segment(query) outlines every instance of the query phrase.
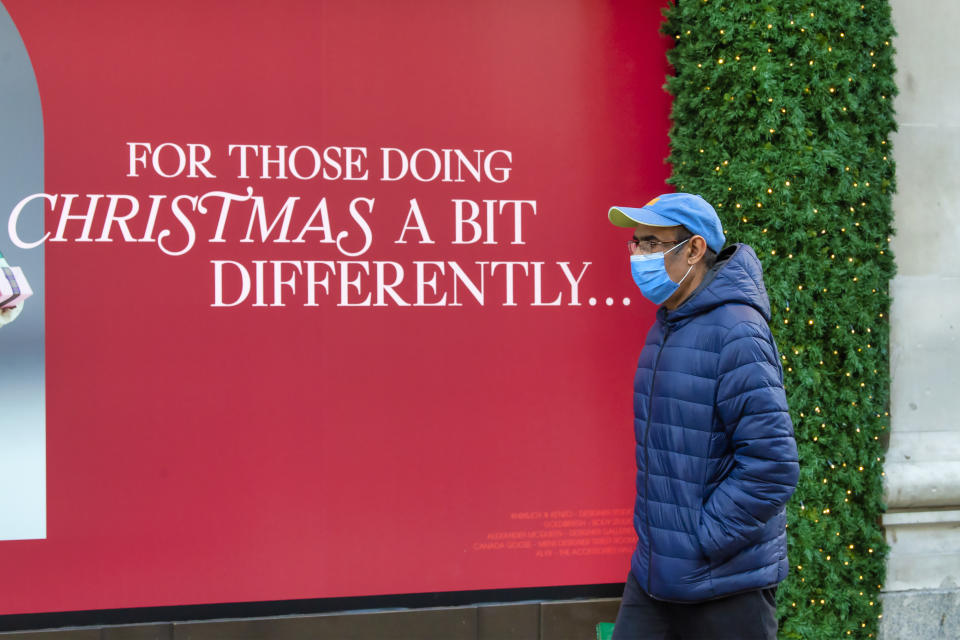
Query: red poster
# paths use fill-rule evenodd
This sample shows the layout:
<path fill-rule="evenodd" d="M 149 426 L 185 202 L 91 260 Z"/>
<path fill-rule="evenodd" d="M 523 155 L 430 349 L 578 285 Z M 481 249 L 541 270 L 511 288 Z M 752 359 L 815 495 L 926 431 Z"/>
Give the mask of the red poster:
<path fill-rule="evenodd" d="M 635 540 L 631 523 L 634 477 L 631 383 L 637 356 L 654 311 L 630 281 L 625 234 L 605 221 L 610 204 L 641 204 L 665 189 L 669 100 L 663 89 L 668 41 L 658 33 L 663 2 L 443 2 L 167 2 L 2 0 L 30 58 L 42 107 L 43 190 L 2 193 L 3 251 L 44 251 L 46 528 L 42 538 L 0 541 L 0 614 L 608 583 L 623 581 Z"/>

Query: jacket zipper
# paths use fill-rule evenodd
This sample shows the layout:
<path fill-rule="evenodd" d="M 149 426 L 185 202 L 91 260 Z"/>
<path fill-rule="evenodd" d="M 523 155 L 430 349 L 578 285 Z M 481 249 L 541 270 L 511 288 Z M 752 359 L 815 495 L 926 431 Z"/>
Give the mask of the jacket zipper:
<path fill-rule="evenodd" d="M 650 397 L 648 407 L 648 417 L 644 437 L 644 458 L 645 462 L 644 477 L 644 497 L 645 501 L 646 529 L 648 544 L 648 565 L 647 586 L 648 594 L 653 598 L 651 581 L 652 569 L 652 538 L 650 532 L 650 517 L 649 494 L 648 490 L 649 484 L 649 436 L 653 405 L 655 380 L 660 358 L 670 332 L 669 326 L 667 326 L 655 360 L 651 380 Z"/>

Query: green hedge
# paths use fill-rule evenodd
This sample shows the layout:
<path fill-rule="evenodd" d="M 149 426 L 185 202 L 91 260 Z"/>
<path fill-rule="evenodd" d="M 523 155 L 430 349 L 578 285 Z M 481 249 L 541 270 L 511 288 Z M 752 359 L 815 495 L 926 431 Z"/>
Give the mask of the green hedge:
<path fill-rule="evenodd" d="M 665 85 L 674 98 L 671 134 L 672 183 L 676 189 L 701 194 L 718 209 L 729 241 L 752 244 L 763 264 L 773 314 L 772 327 L 779 346 L 801 460 L 801 481 L 788 507 L 791 574 L 778 593 L 781 638 L 872 638 L 877 636 L 886 549 L 879 524 L 882 502 L 882 454 L 889 423 L 889 283 L 895 268 L 890 249 L 894 171 L 889 136 L 895 127 L 892 99 L 895 93 L 890 7 L 886 0 L 681 0 L 667 9 L 663 31 L 675 40 L 668 56 L 675 73 Z"/>

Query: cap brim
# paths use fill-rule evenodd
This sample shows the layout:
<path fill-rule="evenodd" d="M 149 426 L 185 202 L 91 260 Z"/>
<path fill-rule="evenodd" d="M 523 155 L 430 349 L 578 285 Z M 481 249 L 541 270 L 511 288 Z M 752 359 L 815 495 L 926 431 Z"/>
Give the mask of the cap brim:
<path fill-rule="evenodd" d="M 659 227 L 669 227 L 678 226 L 677 222 L 664 217 L 644 207 L 638 208 L 623 207 L 615 206 L 610 209 L 608 213 L 608 217 L 611 223 L 619 227 L 632 228 L 641 225 Z"/>

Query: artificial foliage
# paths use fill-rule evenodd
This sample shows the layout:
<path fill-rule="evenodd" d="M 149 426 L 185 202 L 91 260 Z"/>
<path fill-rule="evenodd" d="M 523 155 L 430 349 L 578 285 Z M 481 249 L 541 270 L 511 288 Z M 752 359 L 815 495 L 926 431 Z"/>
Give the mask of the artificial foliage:
<path fill-rule="evenodd" d="M 790 575 L 777 592 L 781 638 L 828 639 L 877 637 L 886 550 L 881 530 L 883 450 L 889 427 L 889 282 L 895 270 L 890 249 L 894 171 L 889 137 L 895 126 L 892 99 L 895 93 L 891 20 L 888 0 L 679 0 L 667 9 L 663 31 L 675 40 L 668 57 L 674 72 L 665 86 L 673 96 L 670 182 L 679 190 L 701 194 L 718 209 L 729 241 L 751 244 L 763 264 L 773 317 L 771 325 L 779 348 L 801 464 L 800 482 L 788 508 Z"/>

